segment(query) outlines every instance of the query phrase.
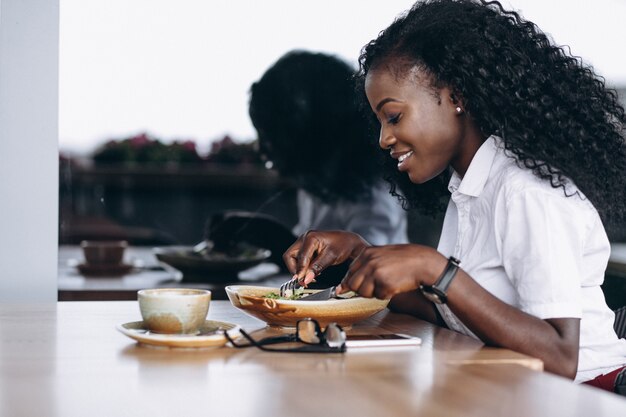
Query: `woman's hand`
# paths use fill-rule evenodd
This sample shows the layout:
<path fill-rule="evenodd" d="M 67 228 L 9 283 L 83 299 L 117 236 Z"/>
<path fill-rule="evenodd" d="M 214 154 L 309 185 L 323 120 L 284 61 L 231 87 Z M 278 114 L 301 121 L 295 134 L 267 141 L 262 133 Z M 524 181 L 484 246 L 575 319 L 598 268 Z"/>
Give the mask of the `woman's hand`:
<path fill-rule="evenodd" d="M 305 286 L 314 281 L 315 277 L 328 267 L 340 264 L 348 260 L 356 258 L 369 244 L 358 234 L 342 231 L 308 231 L 297 239 L 295 243 L 284 253 L 283 258 L 288 270 Z"/>
<path fill-rule="evenodd" d="M 381 299 L 388 299 L 397 294 L 417 289 L 422 283 L 432 285 L 445 268 L 447 261 L 445 257 L 434 249 L 426 246 L 411 244 L 401 244 L 403 245 L 371 246 L 363 249 L 351 265 L 345 277 L 337 289 L 337 293 L 353 291 L 364 297 L 375 297 Z"/>

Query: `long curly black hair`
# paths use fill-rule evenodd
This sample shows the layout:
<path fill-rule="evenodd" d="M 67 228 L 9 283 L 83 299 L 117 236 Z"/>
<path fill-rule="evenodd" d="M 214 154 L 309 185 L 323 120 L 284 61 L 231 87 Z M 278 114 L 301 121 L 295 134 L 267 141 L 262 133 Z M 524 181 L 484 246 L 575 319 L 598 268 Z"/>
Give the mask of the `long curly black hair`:
<path fill-rule="evenodd" d="M 624 218 L 626 197 L 625 113 L 614 90 L 606 88 L 605 81 L 579 58 L 570 54 L 568 47 L 553 45 L 548 37 L 533 23 L 525 20 L 517 13 L 505 10 L 500 3 L 477 0 L 426 0 L 417 3 L 362 49 L 359 61 L 360 68 L 357 79 L 363 97 L 363 84 L 369 70 L 382 64 L 401 72 L 415 66 L 430 76 L 434 87 L 448 86 L 463 99 L 466 111 L 485 136 L 493 134 L 502 137 L 507 154 L 516 158 L 518 162 L 568 195 L 567 185 L 571 179 L 594 205 L 604 220 L 619 220 Z M 448 171 L 422 185 L 411 184 L 407 176 L 398 172 L 395 161 L 387 157 L 387 178 L 392 184 L 392 193 L 396 196 L 398 187 L 402 192 L 403 204 L 431 214 L 440 210 L 449 194 L 446 189 L 449 176 Z"/>
<path fill-rule="evenodd" d="M 281 176 L 294 179 L 298 186 L 325 202 L 366 200 L 371 197 L 371 185 L 381 177 L 382 163 L 373 162 L 380 156 L 375 145 L 376 131 L 360 108 L 360 101 L 354 90 L 355 68 L 333 55 L 296 50 L 284 55 L 264 73 L 261 79 L 252 85 L 249 106 L 249 114 L 257 132 L 261 152 L 272 161 Z"/>

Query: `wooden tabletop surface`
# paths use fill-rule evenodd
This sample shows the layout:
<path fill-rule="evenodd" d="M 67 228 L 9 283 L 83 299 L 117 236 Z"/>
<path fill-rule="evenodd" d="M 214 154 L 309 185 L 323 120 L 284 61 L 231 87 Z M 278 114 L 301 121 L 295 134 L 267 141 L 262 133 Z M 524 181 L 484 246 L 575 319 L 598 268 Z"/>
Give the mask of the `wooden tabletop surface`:
<path fill-rule="evenodd" d="M 175 349 L 146 347 L 116 331 L 116 325 L 141 319 L 137 303 L 130 301 L 111 302 L 61 302 L 53 304 L 0 304 L 0 416 L 256 416 L 442 416 L 595 416 L 624 416 L 626 399 L 542 372 L 539 360 L 503 349 L 485 348 L 477 341 L 407 316 L 384 311 L 354 326 L 352 332 L 402 332 L 422 337 L 422 346 L 402 349 L 350 350 L 343 354 L 303 354 L 264 352 L 255 348 Z M 208 318 L 239 324 L 259 337 L 281 331 L 265 328 L 263 323 L 237 310 L 226 301 L 212 301 Z"/>

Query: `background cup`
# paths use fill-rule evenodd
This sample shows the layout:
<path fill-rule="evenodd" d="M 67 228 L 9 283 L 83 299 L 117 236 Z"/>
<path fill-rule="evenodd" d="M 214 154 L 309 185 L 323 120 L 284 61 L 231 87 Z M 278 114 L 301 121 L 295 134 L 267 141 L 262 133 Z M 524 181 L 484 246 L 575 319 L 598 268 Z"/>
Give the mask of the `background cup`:
<path fill-rule="evenodd" d="M 200 328 L 206 321 L 212 293 L 208 290 L 179 288 L 163 288 L 161 289 L 147 289 L 138 291 L 138 301 L 145 327 L 152 332 L 170 334 L 193 334 L 198 333 Z"/>
<path fill-rule="evenodd" d="M 81 244 L 86 263 L 92 265 L 117 265 L 122 263 L 125 249 L 127 248 L 128 242 L 124 240 L 108 241 L 97 241 L 83 240 Z"/>

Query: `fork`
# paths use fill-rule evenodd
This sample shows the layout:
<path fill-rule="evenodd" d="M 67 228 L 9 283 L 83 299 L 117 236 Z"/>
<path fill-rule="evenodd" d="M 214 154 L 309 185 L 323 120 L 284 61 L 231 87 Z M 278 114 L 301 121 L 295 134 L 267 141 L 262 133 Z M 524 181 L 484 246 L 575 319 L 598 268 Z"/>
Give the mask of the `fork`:
<path fill-rule="evenodd" d="M 301 287 L 297 278 L 292 278 L 280 286 L 279 295 L 284 298 L 287 290 L 294 292 L 293 291 Z"/>

